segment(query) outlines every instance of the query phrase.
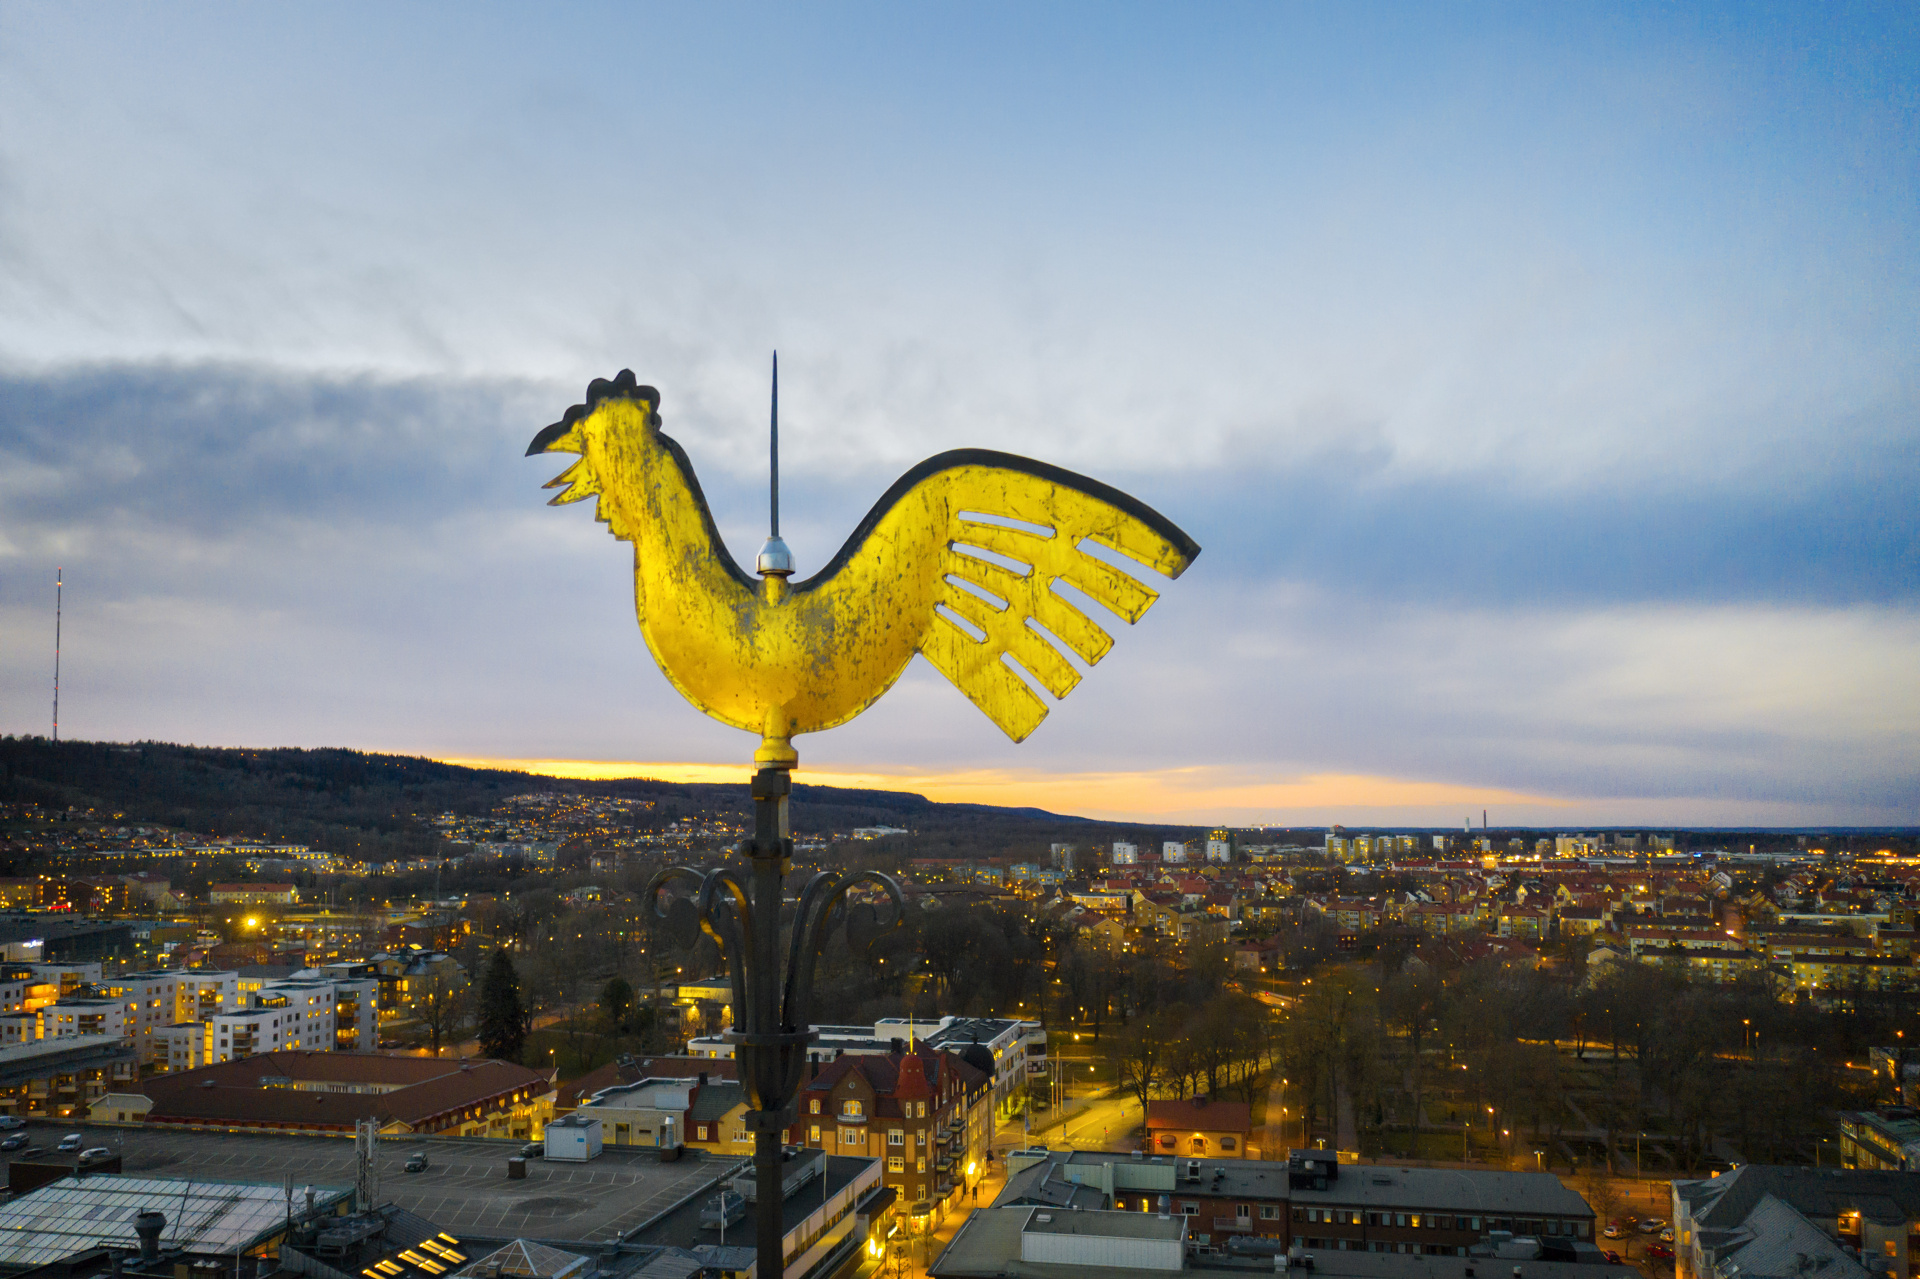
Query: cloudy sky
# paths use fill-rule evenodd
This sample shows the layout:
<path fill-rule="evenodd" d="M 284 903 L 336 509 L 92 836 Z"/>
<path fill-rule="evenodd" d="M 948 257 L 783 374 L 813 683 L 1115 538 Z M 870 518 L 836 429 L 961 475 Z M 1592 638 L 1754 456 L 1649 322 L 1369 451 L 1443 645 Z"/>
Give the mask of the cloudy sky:
<path fill-rule="evenodd" d="M 629 553 L 578 507 L 543 506 L 554 462 L 520 453 L 594 378 L 628 367 L 661 389 L 667 429 L 688 448 L 736 555 L 763 537 L 766 355 L 782 352 L 786 536 L 805 574 L 823 563 L 900 469 L 939 449 L 976 444 L 1039 456 L 1129 489 L 1192 532 L 1206 553 L 1030 740 L 1017 748 L 924 664 L 855 725 L 798 743 L 814 779 L 877 778 L 934 795 L 1153 819 L 1302 822 L 1590 825 L 1920 823 L 1920 92 L 1920 32 L 1911 6 L 1293 6 L 247 6 L 41 5 L 0 3 L 0 731 L 47 731 L 55 566 L 67 575 L 61 731 L 68 737 L 364 747 L 452 757 L 740 768 L 753 741 L 690 710 L 657 673 L 633 625 Z"/>

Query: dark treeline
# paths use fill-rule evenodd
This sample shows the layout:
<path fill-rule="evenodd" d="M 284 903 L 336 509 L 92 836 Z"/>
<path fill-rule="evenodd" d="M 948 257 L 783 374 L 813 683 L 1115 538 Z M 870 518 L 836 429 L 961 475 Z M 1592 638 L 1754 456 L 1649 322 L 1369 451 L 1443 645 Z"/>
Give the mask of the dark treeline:
<path fill-rule="evenodd" d="M 1313 1121 L 1330 1134 L 1339 1105 L 1350 1105 L 1364 1140 L 1384 1152 L 1446 1156 L 1478 1145 L 1477 1124 L 1508 1154 L 1537 1148 L 1545 1161 L 1604 1162 L 1630 1168 L 1637 1148 L 1646 1163 L 1694 1173 L 1728 1149 L 1747 1161 L 1812 1163 L 1833 1107 L 1871 1098 L 1876 1078 L 1865 1069 L 1868 1050 L 1914 1025 L 1914 997 L 1865 991 L 1841 992 L 1822 1005 L 1788 996 L 1769 975 L 1729 985 L 1696 980 L 1677 964 L 1616 961 L 1592 978 L 1554 968 L 1489 960 L 1445 973 L 1395 959 L 1392 964 L 1326 966 L 1304 984 L 1282 1034 L 1281 1059 Z"/>
<path fill-rule="evenodd" d="M 373 863 L 427 857 L 446 850 L 446 843 L 421 820 L 438 814 L 485 815 L 508 796 L 537 791 L 649 801 L 652 809 L 632 823 L 643 830 L 684 818 L 715 818 L 746 823 L 752 809 L 743 767 L 740 785 L 684 784 L 643 779 L 582 781 L 451 765 L 422 758 L 333 749 L 237 749 L 145 743 L 58 742 L 35 736 L 0 736 L 0 802 L 104 811 L 124 823 L 156 824 L 215 835 L 289 842 Z M 1032 809 L 934 803 L 917 794 L 796 785 L 792 802 L 792 828 L 801 835 L 887 825 L 912 829 L 914 856 L 981 856 L 1014 849 L 1043 857 L 1050 841 L 1088 839 L 1088 823 Z"/>

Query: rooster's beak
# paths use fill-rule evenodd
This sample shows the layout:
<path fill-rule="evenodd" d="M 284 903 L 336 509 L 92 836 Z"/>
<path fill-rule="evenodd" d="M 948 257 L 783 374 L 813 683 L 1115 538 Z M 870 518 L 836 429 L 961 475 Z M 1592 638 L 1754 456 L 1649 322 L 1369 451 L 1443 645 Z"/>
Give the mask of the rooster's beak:
<path fill-rule="evenodd" d="M 525 457 L 547 452 L 560 452 L 581 453 L 583 449 L 577 430 L 577 422 L 564 420 L 546 427 L 535 436 L 527 449 Z"/>

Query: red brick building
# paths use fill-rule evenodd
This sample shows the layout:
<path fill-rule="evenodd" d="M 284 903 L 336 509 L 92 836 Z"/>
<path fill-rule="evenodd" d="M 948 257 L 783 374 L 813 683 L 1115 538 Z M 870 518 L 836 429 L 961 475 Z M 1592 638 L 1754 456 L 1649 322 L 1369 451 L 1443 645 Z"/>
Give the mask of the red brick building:
<path fill-rule="evenodd" d="M 879 1055 L 851 1054 L 824 1065 L 799 1093 L 799 1119 L 789 1140 L 834 1154 L 866 1156 L 883 1160 L 883 1184 L 896 1190 L 902 1204 L 913 1214 L 939 1213 L 982 1174 L 991 1121 L 992 1074 L 952 1052 L 922 1051 Z"/>

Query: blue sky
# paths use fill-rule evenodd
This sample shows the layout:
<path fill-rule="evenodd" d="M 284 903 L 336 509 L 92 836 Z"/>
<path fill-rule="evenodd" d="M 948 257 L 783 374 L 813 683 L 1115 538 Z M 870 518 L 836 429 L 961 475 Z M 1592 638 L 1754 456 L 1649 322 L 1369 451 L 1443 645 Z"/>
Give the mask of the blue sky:
<path fill-rule="evenodd" d="M 1206 554 L 1031 740 L 1017 749 L 924 667 L 857 724 L 803 744 L 804 760 L 842 773 L 996 777 L 1090 811 L 1209 820 L 1452 822 L 1489 802 L 1498 820 L 1583 824 L 1920 822 L 1920 521 L 1916 521 L 1920 31 L 1910 8 L 1169 6 L 353 8 L 4 5 L 0 31 L 0 730 L 45 731 L 52 567 L 71 582 L 63 727 L 70 736 L 369 746 L 459 757 L 744 762 L 751 743 L 688 710 L 652 668 L 632 624 L 626 554 L 581 512 L 541 506 L 552 463 L 517 455 L 593 378 L 627 366 L 657 386 L 739 555 L 761 537 L 766 352 L 782 350 L 786 532 L 804 571 L 823 562 L 898 471 L 940 448 L 983 444 L 1047 458 L 1131 490 L 1192 531 Z M 1112 779 L 1140 778 L 1136 809 L 1111 799 Z"/>

